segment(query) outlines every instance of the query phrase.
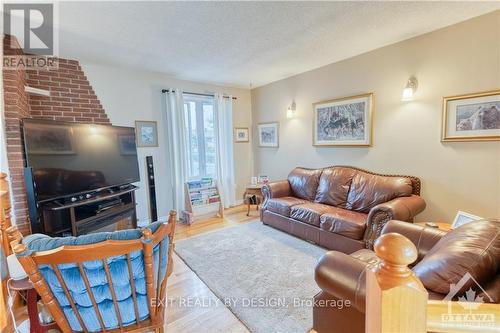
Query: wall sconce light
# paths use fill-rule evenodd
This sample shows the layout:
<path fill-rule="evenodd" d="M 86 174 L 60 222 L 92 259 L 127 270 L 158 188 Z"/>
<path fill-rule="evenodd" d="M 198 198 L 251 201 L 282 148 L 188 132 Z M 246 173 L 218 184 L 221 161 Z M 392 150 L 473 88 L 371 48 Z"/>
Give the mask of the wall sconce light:
<path fill-rule="evenodd" d="M 410 101 L 412 98 L 417 89 L 418 85 L 418 82 L 416 78 L 414 77 L 410 77 L 407 82 L 404 89 L 403 90 L 402 97 L 402 101 Z"/>
<path fill-rule="evenodd" d="M 292 119 L 295 118 L 296 112 L 296 104 L 294 100 L 291 105 L 288 107 L 287 112 L 287 117 L 288 119 Z"/>

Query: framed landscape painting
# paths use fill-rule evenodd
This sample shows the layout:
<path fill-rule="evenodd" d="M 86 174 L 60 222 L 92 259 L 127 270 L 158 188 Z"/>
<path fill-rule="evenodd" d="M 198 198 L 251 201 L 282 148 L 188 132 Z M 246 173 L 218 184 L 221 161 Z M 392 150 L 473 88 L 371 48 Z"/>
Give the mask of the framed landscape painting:
<path fill-rule="evenodd" d="M 456 96 L 446 97 L 443 100 L 443 118 L 442 141 L 487 141 L 500 140 L 500 90 Z"/>
<path fill-rule="evenodd" d="M 371 146 L 372 142 L 372 125 L 373 93 L 369 93 L 360 95 L 330 100 L 313 104 L 313 146 L 351 146 L 364 147 Z"/>
<path fill-rule="evenodd" d="M 258 129 L 259 147 L 279 147 L 279 122 L 271 122 L 269 123 L 262 123 L 258 124 Z"/>

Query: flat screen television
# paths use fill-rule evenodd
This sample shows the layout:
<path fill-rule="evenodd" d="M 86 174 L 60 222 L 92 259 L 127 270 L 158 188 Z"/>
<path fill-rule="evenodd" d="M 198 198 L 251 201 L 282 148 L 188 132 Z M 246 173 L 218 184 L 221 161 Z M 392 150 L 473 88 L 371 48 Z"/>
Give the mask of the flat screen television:
<path fill-rule="evenodd" d="M 139 181 L 139 172 L 134 128 L 115 126 L 30 119 L 23 119 L 23 129 L 26 163 L 32 170 L 32 174 L 38 201 L 46 201 L 128 184 Z"/>

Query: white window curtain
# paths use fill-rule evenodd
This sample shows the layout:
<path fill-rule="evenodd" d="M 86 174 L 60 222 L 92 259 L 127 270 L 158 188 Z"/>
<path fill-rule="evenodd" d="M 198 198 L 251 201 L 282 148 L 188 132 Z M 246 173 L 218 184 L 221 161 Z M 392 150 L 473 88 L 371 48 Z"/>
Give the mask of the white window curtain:
<path fill-rule="evenodd" d="M 181 89 L 170 89 L 165 93 L 166 111 L 167 139 L 167 143 L 169 154 L 168 158 L 169 160 L 172 189 L 173 207 L 179 213 L 185 209 L 185 201 L 184 184 L 187 180 L 187 151 L 185 127 L 183 95 Z"/>
<path fill-rule="evenodd" d="M 221 94 L 214 94 L 214 105 L 216 112 L 215 112 L 217 119 L 217 135 L 218 139 L 217 156 L 217 177 L 219 182 L 220 188 L 221 199 L 224 207 L 230 207 L 236 204 L 235 191 L 234 160 L 233 151 L 233 139 L 232 110 L 232 96 L 225 97 Z"/>

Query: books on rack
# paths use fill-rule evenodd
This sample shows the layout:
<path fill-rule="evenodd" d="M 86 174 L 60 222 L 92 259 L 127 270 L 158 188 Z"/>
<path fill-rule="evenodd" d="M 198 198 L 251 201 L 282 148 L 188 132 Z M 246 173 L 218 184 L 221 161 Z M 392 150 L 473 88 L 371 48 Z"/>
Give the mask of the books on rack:
<path fill-rule="evenodd" d="M 199 180 L 189 181 L 187 183 L 189 189 L 198 189 L 215 187 L 215 181 L 213 178 L 205 177 Z"/>
<path fill-rule="evenodd" d="M 221 198 L 218 187 L 217 181 L 212 178 L 206 177 L 199 180 L 189 181 L 185 183 L 186 199 L 186 210 L 183 215 L 183 219 L 186 223 L 190 223 L 202 218 L 214 216 L 223 217 L 223 207 Z"/>
<path fill-rule="evenodd" d="M 217 189 L 215 179 L 206 177 L 200 180 L 188 181 L 187 184 L 188 189 L 191 203 L 193 206 L 197 206 L 210 204 L 220 202 L 220 196 Z"/>
<path fill-rule="evenodd" d="M 220 202 L 220 196 L 219 195 L 215 196 L 209 197 L 209 203 L 215 203 Z"/>

